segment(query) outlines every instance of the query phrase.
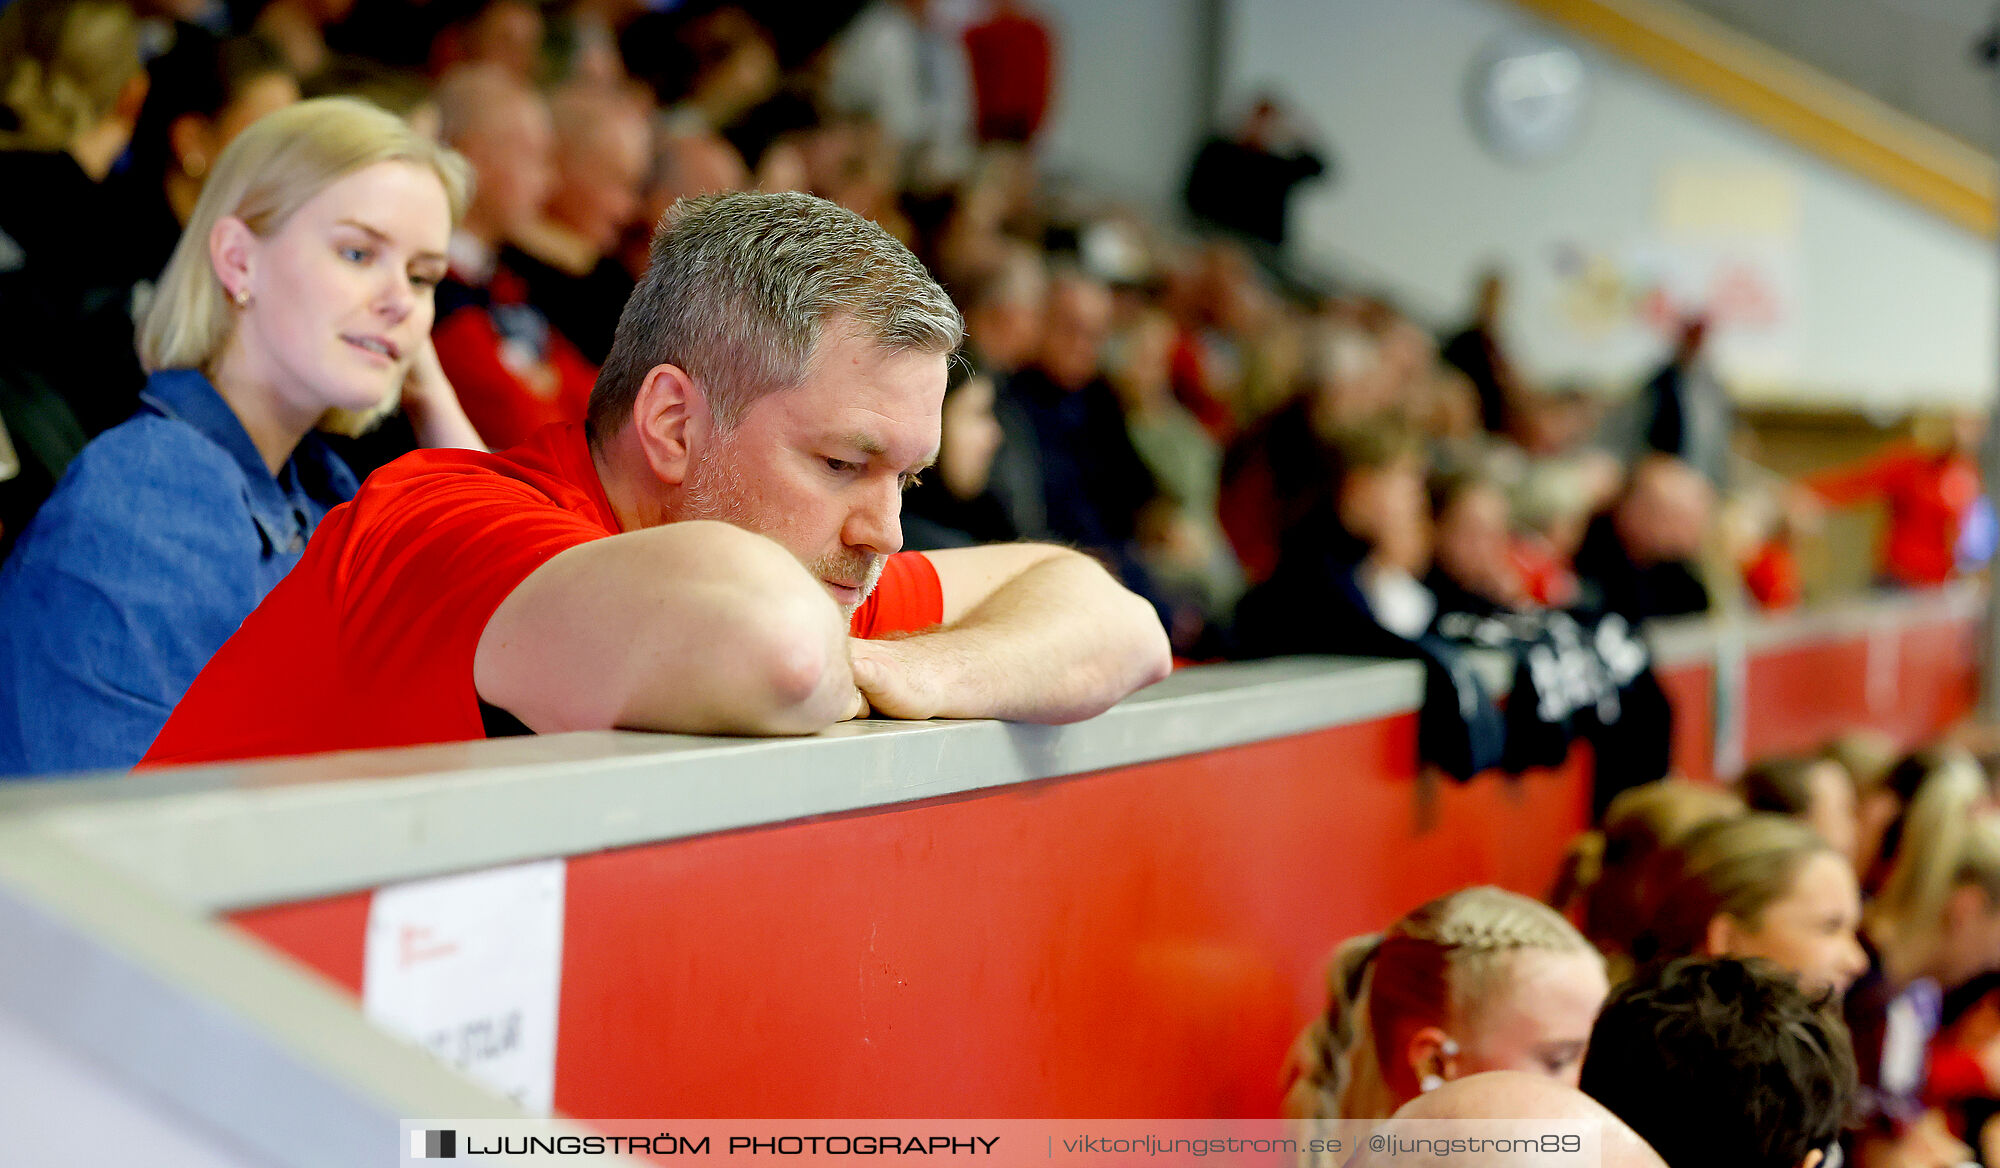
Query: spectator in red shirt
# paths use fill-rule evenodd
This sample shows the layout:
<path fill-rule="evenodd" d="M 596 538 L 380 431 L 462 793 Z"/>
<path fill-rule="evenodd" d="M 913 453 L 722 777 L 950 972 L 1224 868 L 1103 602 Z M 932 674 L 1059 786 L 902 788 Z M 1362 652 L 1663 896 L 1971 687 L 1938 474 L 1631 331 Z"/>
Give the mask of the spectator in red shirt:
<path fill-rule="evenodd" d="M 966 28 L 963 37 L 973 87 L 976 131 L 982 141 L 1028 143 L 1035 137 L 1049 109 L 1053 86 L 1055 45 L 1052 35 L 1038 14 L 1013 0 L 994 0 L 985 19 Z"/>
<path fill-rule="evenodd" d="M 871 710 L 890 717 L 994 717 L 1054 723 L 1092 716 L 1169 669 L 1167 638 L 1152 610 L 1081 553 L 1022 543 L 901 556 L 900 493 L 937 452 L 947 359 L 961 341 L 961 317 L 916 259 L 877 226 L 811 195 L 739 193 L 684 201 L 660 229 L 652 265 L 628 305 L 585 426 L 555 425 L 505 455 L 415 453 L 372 476 L 352 505 L 331 515 L 299 564 L 200 675 L 147 756 L 155 764 L 461 739 L 496 733 L 620 727 L 683 732 L 806 733 Z"/>
<path fill-rule="evenodd" d="M 1981 490 L 1977 456 L 1984 429 L 1983 418 L 1966 412 L 1924 423 L 1912 442 L 1898 443 L 1862 462 L 1811 476 L 1804 483 L 1821 501 L 1840 507 L 1879 497 L 1887 506 L 1889 523 L 1880 554 L 1878 573 L 1883 582 L 1912 588 L 1933 587 L 1952 578 L 1961 528 Z"/>
<path fill-rule="evenodd" d="M 436 91 L 444 138 L 471 161 L 476 178 L 473 202 L 452 241 L 450 274 L 439 289 L 434 341 L 441 364 L 474 426 L 495 450 L 516 445 L 550 422 L 582 420 L 597 370 L 530 300 L 527 284 L 506 261 L 501 248 L 536 221 L 551 190 L 553 134 L 546 102 L 501 67 L 483 64 L 463 67 L 447 76 Z"/>

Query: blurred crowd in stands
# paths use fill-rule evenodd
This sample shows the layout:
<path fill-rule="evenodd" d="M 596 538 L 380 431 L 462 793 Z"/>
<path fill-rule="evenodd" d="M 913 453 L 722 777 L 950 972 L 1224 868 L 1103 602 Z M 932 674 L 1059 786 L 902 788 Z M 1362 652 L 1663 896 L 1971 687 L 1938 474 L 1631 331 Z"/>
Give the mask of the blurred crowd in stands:
<path fill-rule="evenodd" d="M 1692 319 L 1631 406 L 1607 410 L 1599 393 L 1531 383 L 1507 351 L 1504 275 L 1484 277 L 1468 324 L 1441 340 L 1382 297 L 1304 278 L 1285 250 L 1286 203 L 1299 185 L 1332 181 L 1329 153 L 1271 97 L 1203 145 L 1188 172 L 1186 215 L 1146 215 L 1043 174 L 1035 142 L 1056 103 L 1058 38 L 1047 18 L 1005 0 L 953 8 L 899 0 L 823 5 L 683 4 L 661 12 L 620 0 L 550 6 L 527 0 L 155 0 L 135 10 L 109 0 L 16 0 L 0 52 L 11 118 L 2 141 L 0 410 L 13 450 L 0 502 L 0 550 L 12 543 L 80 446 L 133 412 L 143 380 L 131 336 L 215 157 L 244 126 L 305 94 L 356 93 L 407 117 L 469 158 L 477 181 L 436 297 L 436 354 L 470 421 L 491 448 L 509 447 L 546 422 L 579 417 L 659 215 L 678 197 L 734 188 L 810 190 L 879 221 L 919 253 L 965 311 L 970 338 L 949 395 L 939 468 L 908 497 L 905 535 L 913 549 L 1017 538 L 1052 539 L 1093 550 L 1160 608 L 1181 654 L 1196 658 L 1309 649 L 1359 651 L 1417 637 L 1441 611 L 1572 607 L 1640 619 L 1705 610 L 1717 583 L 1771 608 L 1797 603 L 1802 591 L 1791 542 L 1816 524 L 1818 506 L 1885 497 L 1893 514 L 1881 579 L 1927 587 L 1956 572 L 1977 493 L 1977 421 L 1957 418 L 1920 444 L 1798 490 L 1774 483 L 1734 454 L 1735 411 L 1704 357 L 1704 325 Z M 418 444 L 406 417 L 340 447 L 358 476 Z M 1299 610 L 1330 587 L 1342 611 L 1331 623 Z M 1698 571 L 1706 549 L 1728 567 Z"/>

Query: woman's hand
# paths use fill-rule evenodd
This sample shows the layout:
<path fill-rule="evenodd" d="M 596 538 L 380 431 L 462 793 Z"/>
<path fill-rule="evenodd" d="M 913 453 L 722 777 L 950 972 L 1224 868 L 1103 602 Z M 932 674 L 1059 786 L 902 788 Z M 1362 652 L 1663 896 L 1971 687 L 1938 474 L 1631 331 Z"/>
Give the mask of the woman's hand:
<path fill-rule="evenodd" d="M 481 450 L 488 449 L 465 413 L 450 382 L 443 371 L 430 336 L 425 336 L 402 387 L 402 406 L 421 444 L 427 447 L 448 447 Z"/>

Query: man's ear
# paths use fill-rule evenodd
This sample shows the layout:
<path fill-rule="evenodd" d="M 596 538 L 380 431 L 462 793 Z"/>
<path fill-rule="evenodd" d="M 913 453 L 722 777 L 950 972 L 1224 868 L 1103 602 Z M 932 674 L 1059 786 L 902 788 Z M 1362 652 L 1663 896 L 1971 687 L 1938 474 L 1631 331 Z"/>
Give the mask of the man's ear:
<path fill-rule="evenodd" d="M 650 467 L 663 485 L 680 486 L 687 480 L 693 464 L 695 447 L 704 444 L 712 431 L 712 420 L 704 394 L 683 369 L 669 363 L 654 366 L 645 376 L 633 403 L 632 426 Z"/>
<path fill-rule="evenodd" d="M 210 233 L 208 243 L 212 267 L 228 298 L 239 301 L 244 294 L 252 294 L 251 286 L 257 238 L 244 221 L 234 216 L 225 216 L 217 221 Z"/>

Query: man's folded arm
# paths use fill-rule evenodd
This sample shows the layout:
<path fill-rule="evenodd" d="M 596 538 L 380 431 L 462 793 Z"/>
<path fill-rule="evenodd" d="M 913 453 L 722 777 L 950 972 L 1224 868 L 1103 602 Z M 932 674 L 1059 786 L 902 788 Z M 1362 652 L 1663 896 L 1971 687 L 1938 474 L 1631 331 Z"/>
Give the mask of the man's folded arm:
<path fill-rule="evenodd" d="M 1009 544 L 925 553 L 937 570 L 944 597 L 944 624 L 897 641 L 850 641 L 853 681 L 876 712 L 893 717 L 997 718 L 1040 723 L 1073 722 L 1097 715 L 1134 691 L 1163 678 L 1172 668 L 1167 636 L 1151 604 L 1123 587 L 1093 559 L 1068 549 L 1047 545 Z"/>
<path fill-rule="evenodd" d="M 474 659 L 474 683 L 481 699 L 508 711 L 537 733 L 621 727 L 689 733 L 809 734 L 853 713 L 855 692 L 846 654 L 846 623 L 834 601 L 789 553 L 768 539 L 719 522 L 678 522 L 594 540 L 563 551 L 539 567 L 500 603 L 480 637 Z"/>

